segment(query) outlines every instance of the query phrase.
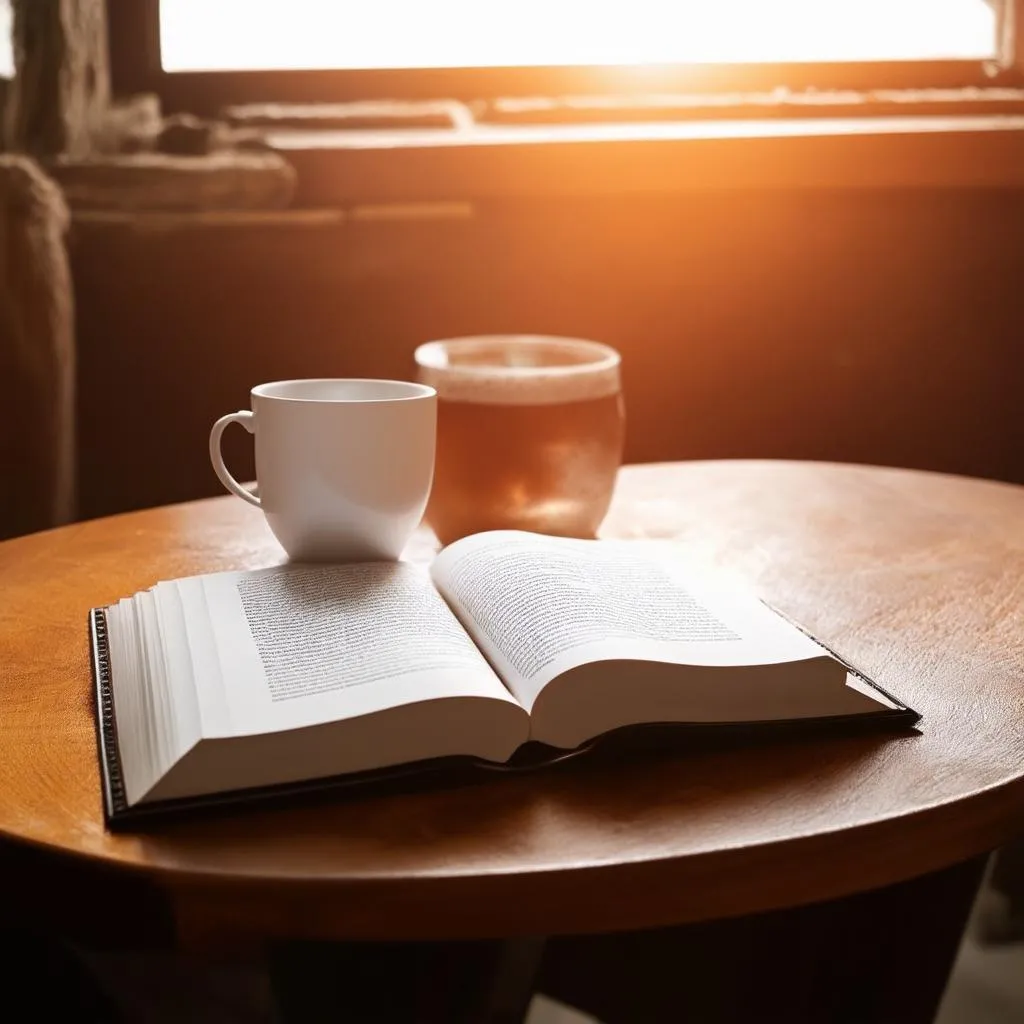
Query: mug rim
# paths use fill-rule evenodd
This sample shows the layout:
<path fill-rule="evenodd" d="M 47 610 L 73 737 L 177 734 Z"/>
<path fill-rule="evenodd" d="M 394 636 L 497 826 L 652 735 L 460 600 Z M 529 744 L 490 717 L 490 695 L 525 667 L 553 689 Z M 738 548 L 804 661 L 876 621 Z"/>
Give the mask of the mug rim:
<path fill-rule="evenodd" d="M 415 349 L 414 358 L 418 366 L 434 373 L 467 376 L 490 376 L 497 372 L 519 376 L 564 376 L 601 373 L 613 370 L 621 365 L 621 355 L 615 348 L 602 342 L 580 337 L 534 334 L 495 333 L 451 337 L 426 341 Z M 556 347 L 561 346 L 590 354 L 595 358 L 587 362 L 552 364 L 541 366 L 513 366 L 494 364 L 450 363 L 447 357 L 447 352 L 468 352 L 476 348 L 496 344 L 527 349 L 547 346 Z"/>
<path fill-rule="evenodd" d="M 365 404 L 413 401 L 436 397 L 437 391 L 431 386 L 416 382 L 381 378 L 322 378 L 295 378 L 266 382 L 252 387 L 250 393 L 252 398 L 299 404 Z M 395 390 L 395 394 L 371 397 L 307 397 L 285 393 L 274 393 L 279 390 L 286 392 L 293 388 L 337 383 L 352 384 L 384 385 Z"/>

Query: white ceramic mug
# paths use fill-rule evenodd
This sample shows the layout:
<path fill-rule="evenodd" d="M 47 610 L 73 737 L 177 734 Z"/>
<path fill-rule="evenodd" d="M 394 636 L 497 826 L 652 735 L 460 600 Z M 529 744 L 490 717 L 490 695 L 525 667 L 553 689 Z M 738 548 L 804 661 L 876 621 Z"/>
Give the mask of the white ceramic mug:
<path fill-rule="evenodd" d="M 252 408 L 223 416 L 213 425 L 208 446 L 216 475 L 228 490 L 262 510 L 275 537 L 293 560 L 302 561 L 396 560 L 421 520 L 430 491 L 434 465 L 436 424 L 436 392 L 429 386 L 403 381 L 352 379 L 310 379 L 265 383 L 251 389 Z M 238 423 L 254 435 L 258 495 L 241 485 L 224 466 L 220 437 L 230 423 Z"/>

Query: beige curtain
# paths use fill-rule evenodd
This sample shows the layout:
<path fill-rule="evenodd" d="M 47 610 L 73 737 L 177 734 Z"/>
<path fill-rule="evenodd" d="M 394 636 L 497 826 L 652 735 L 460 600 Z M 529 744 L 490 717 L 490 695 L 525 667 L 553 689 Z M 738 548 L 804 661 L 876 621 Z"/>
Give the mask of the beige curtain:
<path fill-rule="evenodd" d="M 73 519 L 75 486 L 74 427 L 75 365 L 72 286 L 64 238 L 68 222 L 67 208 L 58 188 L 28 157 L 0 156 L 0 451 L 0 538 L 63 524 Z"/>

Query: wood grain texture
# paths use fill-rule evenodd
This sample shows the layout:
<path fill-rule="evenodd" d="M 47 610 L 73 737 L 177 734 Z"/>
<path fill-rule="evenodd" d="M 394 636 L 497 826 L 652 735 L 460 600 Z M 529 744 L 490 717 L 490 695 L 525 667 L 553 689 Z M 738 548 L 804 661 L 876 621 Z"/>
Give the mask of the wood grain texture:
<path fill-rule="evenodd" d="M 226 815 L 117 837 L 103 831 L 91 709 L 85 612 L 169 576 L 272 564 L 282 559 L 258 513 L 229 497 L 83 523 L 0 544 L 0 834 L 149 874 L 173 893 L 183 935 L 201 943 L 231 932 L 360 938 L 444 938 L 636 928 L 716 918 L 837 897 L 924 874 L 988 851 L 1024 829 L 1024 491 L 1005 484 L 898 470 L 810 463 L 714 462 L 626 468 L 605 531 L 607 536 L 676 538 L 690 557 L 735 573 L 924 715 L 919 735 L 832 738 L 691 751 L 429 792 Z M 418 554 L 429 555 L 430 539 L 422 536 Z"/>

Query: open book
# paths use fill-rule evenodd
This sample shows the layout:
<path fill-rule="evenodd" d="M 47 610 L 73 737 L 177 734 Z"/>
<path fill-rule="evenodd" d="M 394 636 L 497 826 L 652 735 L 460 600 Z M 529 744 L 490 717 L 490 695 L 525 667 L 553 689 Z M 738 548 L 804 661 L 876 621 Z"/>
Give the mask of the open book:
<path fill-rule="evenodd" d="M 641 542 L 573 541 L 515 532 L 493 532 L 462 539 L 443 550 L 429 567 L 408 562 L 340 565 L 286 565 L 258 571 L 222 573 L 169 581 L 92 614 L 97 706 L 108 823 L 213 795 L 237 794 L 453 757 L 502 764 L 531 740 L 557 751 L 573 750 L 616 729 L 644 723 L 749 723 L 874 715 L 910 725 L 917 715 L 858 675 L 750 594 L 715 582 Z"/>

